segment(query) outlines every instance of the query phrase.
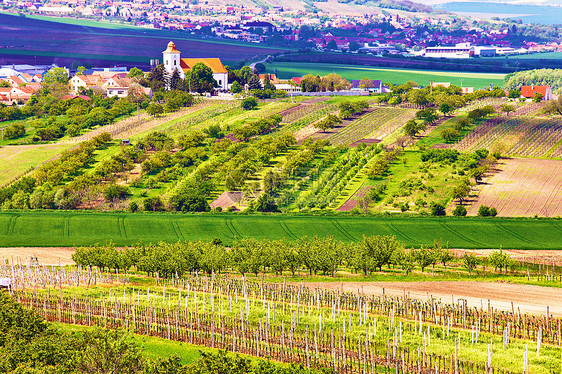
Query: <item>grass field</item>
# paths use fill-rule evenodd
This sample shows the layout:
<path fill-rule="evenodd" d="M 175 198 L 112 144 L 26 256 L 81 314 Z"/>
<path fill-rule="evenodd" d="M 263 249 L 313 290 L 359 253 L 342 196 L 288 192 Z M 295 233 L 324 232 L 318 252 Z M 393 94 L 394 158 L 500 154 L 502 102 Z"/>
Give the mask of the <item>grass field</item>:
<path fill-rule="evenodd" d="M 22 174 L 55 157 L 63 151 L 74 146 L 70 144 L 59 145 L 61 144 L 47 144 L 45 145 L 35 145 L 7 146 L 0 149 L 0 186 L 5 185 Z"/>
<path fill-rule="evenodd" d="M 504 74 L 477 73 L 455 72 L 447 72 L 416 70 L 407 70 L 382 68 L 352 65 L 313 63 L 300 63 L 274 62 L 276 63 L 267 65 L 267 72 L 272 72 L 277 68 L 277 75 L 281 78 L 291 78 L 295 76 L 302 76 L 306 74 L 313 74 L 326 75 L 332 73 L 336 73 L 349 80 L 356 79 L 361 79 L 366 77 L 396 84 L 400 84 L 412 80 L 421 85 L 429 85 L 430 81 L 445 82 L 449 82 L 460 86 L 460 79 L 463 79 L 462 86 L 480 88 L 489 87 L 492 83 L 496 86 L 503 86 Z"/>
<path fill-rule="evenodd" d="M 112 241 L 117 245 L 130 245 L 141 241 L 146 243 L 162 241 L 175 242 L 179 240 L 210 240 L 219 236 L 227 245 L 236 237 L 253 237 L 261 239 L 286 239 L 293 240 L 305 236 L 333 237 L 338 240 L 347 242 L 360 240 L 365 235 L 395 235 L 408 246 L 430 245 L 436 240 L 448 241 L 453 248 L 555 249 L 562 247 L 562 223 L 556 219 L 508 219 L 462 218 L 444 217 L 440 218 L 396 216 L 379 216 L 373 217 L 349 216 L 235 215 L 211 215 L 100 213 L 56 212 L 1 212 L 0 217 L 0 246 L 79 246 Z"/>

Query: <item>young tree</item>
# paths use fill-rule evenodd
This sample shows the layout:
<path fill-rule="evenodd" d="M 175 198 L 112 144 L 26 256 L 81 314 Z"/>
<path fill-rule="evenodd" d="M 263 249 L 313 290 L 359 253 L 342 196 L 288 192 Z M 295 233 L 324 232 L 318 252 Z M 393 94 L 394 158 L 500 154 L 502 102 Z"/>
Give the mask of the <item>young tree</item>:
<path fill-rule="evenodd" d="M 238 82 L 239 81 L 234 81 L 231 86 L 231 93 L 236 94 L 236 93 L 240 93 L 242 91 L 242 87 L 241 86 Z"/>
<path fill-rule="evenodd" d="M 424 272 L 424 269 L 436 261 L 436 257 L 434 252 L 431 248 L 422 246 L 419 250 L 414 250 L 411 252 L 415 261 L 420 267 L 422 272 Z"/>
<path fill-rule="evenodd" d="M 477 256 L 473 253 L 466 253 L 466 251 L 463 257 L 463 264 L 468 271 L 470 276 L 472 272 L 477 266 L 478 262 Z"/>

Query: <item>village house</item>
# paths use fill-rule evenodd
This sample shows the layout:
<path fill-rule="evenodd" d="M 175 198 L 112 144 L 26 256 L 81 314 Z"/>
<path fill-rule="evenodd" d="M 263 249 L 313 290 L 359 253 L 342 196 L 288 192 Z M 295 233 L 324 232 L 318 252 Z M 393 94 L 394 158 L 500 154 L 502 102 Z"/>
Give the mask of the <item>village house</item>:
<path fill-rule="evenodd" d="M 525 98 L 530 99 L 534 98 L 537 93 L 542 95 L 542 100 L 546 101 L 554 99 L 553 98 L 553 94 L 551 86 L 535 86 L 531 85 L 533 86 L 522 86 L 521 89 L 521 96 Z"/>

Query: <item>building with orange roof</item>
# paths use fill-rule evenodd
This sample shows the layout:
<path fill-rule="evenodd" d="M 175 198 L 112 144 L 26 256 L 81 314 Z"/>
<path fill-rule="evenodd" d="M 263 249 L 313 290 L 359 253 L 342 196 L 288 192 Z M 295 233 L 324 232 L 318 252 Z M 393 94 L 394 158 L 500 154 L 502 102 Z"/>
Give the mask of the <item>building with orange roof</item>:
<path fill-rule="evenodd" d="M 183 80 L 185 77 L 185 73 L 191 70 L 197 63 L 202 63 L 209 67 L 213 73 L 213 77 L 217 83 L 217 88 L 221 90 L 228 90 L 228 73 L 224 66 L 219 58 L 181 58 L 181 52 L 176 47 L 174 42 L 170 41 L 167 46 L 167 49 L 161 53 L 163 53 L 163 61 L 164 67 L 167 73 L 172 74 L 176 69 Z"/>
<path fill-rule="evenodd" d="M 553 95 L 551 86 L 536 86 L 532 85 L 530 86 L 522 86 L 521 89 L 521 96 L 527 98 L 534 98 L 537 93 L 542 94 L 543 98 L 543 100 L 549 100 L 553 99 Z"/>

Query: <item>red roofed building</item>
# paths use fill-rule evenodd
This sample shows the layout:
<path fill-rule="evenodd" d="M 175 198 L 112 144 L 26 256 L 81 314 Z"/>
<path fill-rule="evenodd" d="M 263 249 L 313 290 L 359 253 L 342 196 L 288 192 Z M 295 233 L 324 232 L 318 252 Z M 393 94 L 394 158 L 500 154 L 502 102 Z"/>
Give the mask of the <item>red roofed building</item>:
<path fill-rule="evenodd" d="M 552 89 L 551 86 L 535 86 L 531 85 L 533 86 L 522 86 L 521 89 L 521 95 L 526 98 L 533 98 L 537 92 L 543 95 L 543 100 L 551 100 L 553 97 Z"/>

